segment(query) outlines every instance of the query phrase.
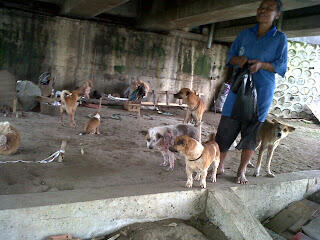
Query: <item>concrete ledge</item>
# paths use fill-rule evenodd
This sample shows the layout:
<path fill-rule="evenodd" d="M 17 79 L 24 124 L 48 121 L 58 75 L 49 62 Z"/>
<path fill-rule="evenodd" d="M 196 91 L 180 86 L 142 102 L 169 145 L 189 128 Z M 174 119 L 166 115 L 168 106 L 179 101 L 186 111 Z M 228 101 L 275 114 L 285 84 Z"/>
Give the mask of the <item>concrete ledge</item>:
<path fill-rule="evenodd" d="M 138 222 L 155 221 L 168 218 L 188 219 L 204 211 L 206 199 L 206 191 L 185 191 L 181 192 L 163 193 L 139 196 L 125 197 L 64 204 L 26 208 L 3 210 L 0 211 L 0 239 L 42 239 L 50 235 L 69 233 L 76 237 L 89 238 L 109 233 L 129 224 Z"/>
<path fill-rule="evenodd" d="M 247 215 L 250 222 L 259 226 L 258 222 L 252 216 L 263 219 L 274 214 L 292 202 L 303 198 L 320 189 L 320 171 L 307 171 L 303 172 L 279 175 L 274 179 L 262 177 L 256 178 L 249 177 L 250 185 L 244 186 L 233 184 L 230 177 L 223 177 L 218 179 L 218 184 L 208 184 L 208 190 L 201 190 L 195 186 L 191 191 L 184 188 L 185 181 L 179 182 L 130 186 L 116 186 L 105 189 L 87 189 L 68 191 L 13 195 L 0 195 L 0 239 L 43 239 L 51 234 L 70 233 L 76 237 L 87 238 L 110 233 L 124 226 L 137 222 L 155 221 L 170 218 L 186 219 L 205 212 L 211 217 L 218 226 L 225 226 L 227 218 L 231 221 L 230 225 L 237 226 L 235 233 L 243 232 L 244 239 L 252 239 L 244 231 L 249 229 L 240 225 L 236 221 L 236 216 L 239 212 L 231 211 L 237 204 L 243 204 L 242 214 Z M 222 218 L 224 210 L 228 212 L 226 219 Z M 264 232 L 259 227 L 257 231 L 264 236 Z M 232 196 L 233 200 L 228 199 Z"/>
<path fill-rule="evenodd" d="M 273 216 L 292 202 L 303 199 L 320 189 L 320 171 L 304 171 L 288 174 L 282 174 L 276 177 L 279 183 L 268 183 L 257 186 L 258 185 L 249 185 L 241 187 L 231 187 L 235 194 L 241 199 L 244 204 L 259 221 L 262 221 L 269 217 Z"/>

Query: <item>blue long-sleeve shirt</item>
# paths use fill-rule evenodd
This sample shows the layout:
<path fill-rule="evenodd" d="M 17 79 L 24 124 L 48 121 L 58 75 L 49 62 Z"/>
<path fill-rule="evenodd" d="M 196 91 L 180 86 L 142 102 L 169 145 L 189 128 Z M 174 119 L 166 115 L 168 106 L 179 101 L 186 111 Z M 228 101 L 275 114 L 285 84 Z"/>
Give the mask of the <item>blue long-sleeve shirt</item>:
<path fill-rule="evenodd" d="M 284 77 L 287 67 L 287 38 L 284 33 L 277 31 L 276 27 L 271 28 L 264 36 L 258 39 L 258 25 L 244 30 L 239 34 L 229 50 L 227 61 L 227 65 L 230 65 L 230 61 L 233 56 L 245 56 L 250 60 L 258 60 L 271 63 L 276 73 Z M 272 103 L 275 87 L 275 73 L 261 69 L 253 74 L 254 81 L 257 91 L 258 113 L 258 119 L 260 122 L 264 122 L 267 116 L 270 107 Z M 227 116 L 231 116 L 233 106 L 236 99 L 237 95 L 230 90 L 222 111 L 222 115 Z"/>

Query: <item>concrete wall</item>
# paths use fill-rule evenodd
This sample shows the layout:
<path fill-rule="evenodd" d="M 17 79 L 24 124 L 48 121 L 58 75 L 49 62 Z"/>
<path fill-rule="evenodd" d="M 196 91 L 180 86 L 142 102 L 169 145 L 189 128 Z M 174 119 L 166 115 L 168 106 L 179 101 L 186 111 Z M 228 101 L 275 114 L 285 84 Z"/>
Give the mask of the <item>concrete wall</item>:
<path fill-rule="evenodd" d="M 206 49 L 206 41 L 189 40 L 180 36 L 171 36 L 133 30 L 118 26 L 88 21 L 75 20 L 66 18 L 45 16 L 8 9 L 0 9 L 0 69 L 5 69 L 14 74 L 17 79 L 26 80 L 37 82 L 41 72 L 50 70 L 57 78 L 56 89 L 73 88 L 84 80 L 92 79 L 96 89 L 106 92 L 120 92 L 133 80 L 139 78 L 150 83 L 152 89 L 175 91 L 182 87 L 190 87 L 197 91 L 205 93 L 204 97 L 207 102 L 211 102 L 214 85 L 220 85 L 225 79 L 227 72 L 225 64 L 228 47 L 222 45 L 214 44 L 210 50 Z M 210 81 L 211 75 L 219 76 L 218 81 Z"/>
<path fill-rule="evenodd" d="M 272 107 L 271 108 L 271 113 L 281 117 L 307 117 L 312 114 L 307 105 L 320 98 L 320 45 L 289 41 L 288 43 L 288 67 L 287 72 L 284 78 L 277 75 L 276 79 L 277 83 Z"/>

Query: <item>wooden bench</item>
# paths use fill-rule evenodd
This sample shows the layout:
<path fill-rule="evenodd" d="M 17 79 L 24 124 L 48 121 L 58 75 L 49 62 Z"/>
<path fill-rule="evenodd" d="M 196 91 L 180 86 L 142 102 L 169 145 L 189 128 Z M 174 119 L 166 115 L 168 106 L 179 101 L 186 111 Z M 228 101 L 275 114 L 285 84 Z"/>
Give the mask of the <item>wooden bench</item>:
<path fill-rule="evenodd" d="M 187 104 L 183 104 L 182 101 L 182 99 L 178 99 L 178 103 L 169 103 L 169 96 L 174 94 L 177 92 L 169 91 L 159 91 L 151 90 L 153 91 L 149 92 L 149 95 L 151 95 L 153 100 L 152 102 L 141 102 L 141 105 L 146 106 L 152 106 L 156 107 L 156 106 L 175 107 L 187 107 Z M 162 95 L 165 94 L 166 100 L 163 104 L 163 102 L 158 102 L 159 96 L 160 95 Z M 197 93 L 198 97 L 199 96 L 205 95 L 202 93 Z"/>

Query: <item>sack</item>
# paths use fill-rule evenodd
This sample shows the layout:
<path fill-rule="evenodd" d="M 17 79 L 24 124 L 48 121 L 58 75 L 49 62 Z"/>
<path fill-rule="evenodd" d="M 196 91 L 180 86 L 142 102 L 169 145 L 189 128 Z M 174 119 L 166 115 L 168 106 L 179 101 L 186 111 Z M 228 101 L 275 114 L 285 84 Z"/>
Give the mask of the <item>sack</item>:
<path fill-rule="evenodd" d="M 241 69 L 243 70 L 241 74 L 241 80 L 237 80 L 236 84 L 239 85 L 237 90 L 237 97 L 235 102 L 233 108 L 231 115 L 231 118 L 244 122 L 251 122 L 256 121 L 258 117 L 257 98 L 257 94 L 256 89 L 254 85 L 253 77 L 250 71 L 249 72 L 249 67 L 246 67 L 246 69 Z"/>

